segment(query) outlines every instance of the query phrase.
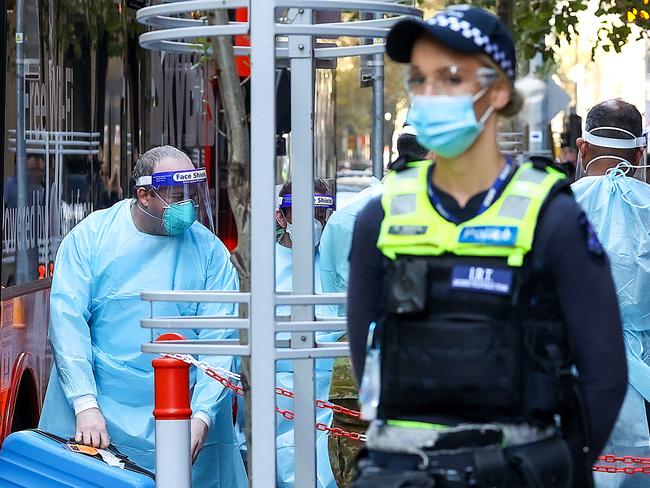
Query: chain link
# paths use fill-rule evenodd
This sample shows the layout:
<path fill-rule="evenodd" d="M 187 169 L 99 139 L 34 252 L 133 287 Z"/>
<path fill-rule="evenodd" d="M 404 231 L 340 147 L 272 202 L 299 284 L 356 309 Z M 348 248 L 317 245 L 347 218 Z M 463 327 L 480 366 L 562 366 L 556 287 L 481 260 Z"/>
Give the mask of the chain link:
<path fill-rule="evenodd" d="M 237 381 L 241 381 L 240 375 L 218 367 L 214 367 L 203 361 L 198 361 L 192 355 L 176 354 L 166 354 L 162 356 L 173 358 L 195 366 L 205 372 L 208 376 L 217 381 L 225 387 L 230 389 L 240 396 L 244 396 L 244 389 L 227 378 L 231 378 Z M 593 466 L 593 471 L 597 472 L 608 473 L 637 474 L 637 473 L 650 474 L 650 458 L 644 458 L 628 456 L 619 457 L 611 455 L 599 456 L 599 460 L 609 463 L 621 462 L 627 464 L 639 464 L 648 465 L 639 467 L 633 466 L 621 467 L 599 466 Z M 354 432 L 349 432 L 339 428 L 331 428 L 322 423 L 316 423 L 315 430 L 327 432 L 331 437 L 342 437 L 358 441 L 365 442 L 367 436 Z M 336 413 L 360 419 L 360 412 L 318 399 L 314 402 L 317 409 L 329 409 Z M 275 411 L 291 422 L 295 419 L 295 414 L 289 410 L 281 410 L 276 406 Z M 280 387 L 276 387 L 276 395 L 294 399 L 294 392 Z"/>
<path fill-rule="evenodd" d="M 625 474 L 629 475 L 636 474 L 650 474 L 650 466 L 633 466 L 619 467 L 607 466 L 595 465 L 592 469 L 596 472 L 604 473 L 617 474 Z"/>
<path fill-rule="evenodd" d="M 228 378 L 240 382 L 242 377 L 238 374 L 219 367 L 210 366 L 207 362 L 196 360 L 193 356 L 185 354 L 165 354 L 161 356 L 176 359 L 195 366 L 203 371 L 210 377 L 240 396 L 244 396 L 244 388 L 232 382 Z M 596 465 L 592 467 L 594 472 L 618 474 L 650 474 L 650 458 L 626 456 L 602 455 L 597 458 L 606 463 L 640 464 L 645 466 L 631 466 L 621 467 Z M 342 437 L 363 442 L 366 440 L 366 435 L 354 432 L 349 432 L 339 428 L 331 428 L 321 422 L 315 425 L 316 430 L 326 432 L 333 437 Z M 315 402 L 316 408 L 331 410 L 336 413 L 360 419 L 360 412 L 318 399 Z M 289 410 L 281 410 L 276 406 L 275 411 L 286 419 L 291 421 L 295 420 L 295 413 Z M 294 399 L 294 392 L 280 387 L 276 387 L 276 395 Z"/>
<path fill-rule="evenodd" d="M 593 471 L 602 473 L 621 474 L 625 474 L 629 475 L 634 474 L 650 474 L 650 458 L 627 456 L 602 455 L 597 458 L 602 462 L 611 463 L 638 464 L 643 466 L 627 466 L 621 467 L 597 465 L 593 466 Z"/>
<path fill-rule="evenodd" d="M 294 394 L 292 391 L 284 389 L 280 387 L 276 387 L 276 395 L 281 396 L 288 398 L 294 398 Z"/>
<path fill-rule="evenodd" d="M 356 418 L 361 418 L 361 412 L 343 407 L 338 405 L 327 402 L 323 400 L 316 400 L 315 403 L 316 407 L 322 409 L 329 409 L 336 413 Z"/>
<path fill-rule="evenodd" d="M 295 419 L 295 415 L 292 411 L 288 410 L 283 410 L 279 409 L 276 405 L 276 412 L 283 416 L 286 419 L 292 421 Z"/>
<path fill-rule="evenodd" d="M 366 435 L 362 433 L 350 432 L 344 430 L 339 428 L 329 428 L 326 424 L 322 423 L 316 423 L 316 430 L 318 431 L 327 432 L 330 436 L 335 437 L 342 437 L 358 441 L 365 442 L 366 440 Z"/>
<path fill-rule="evenodd" d="M 637 457 L 627 456 L 623 456 L 619 457 L 612 455 L 602 455 L 597 458 L 607 463 L 612 463 L 619 462 L 627 464 L 650 464 L 650 458 Z"/>
<path fill-rule="evenodd" d="M 217 381 L 225 387 L 233 391 L 240 396 L 244 396 L 244 388 L 234 383 L 227 378 L 229 377 L 241 381 L 240 375 L 226 370 L 222 368 L 214 367 L 203 361 L 196 360 L 193 356 L 184 354 L 164 354 L 161 356 L 171 358 L 182 361 L 188 364 L 193 365 L 205 372 L 206 375 Z M 339 428 L 329 428 L 326 424 L 318 423 L 315 426 L 316 430 L 325 432 L 334 437 L 343 437 L 358 441 L 365 442 L 366 438 L 365 434 L 361 434 L 353 432 L 349 432 Z M 329 409 L 335 412 L 354 417 L 360 418 L 360 412 L 342 407 L 322 400 L 315 400 L 315 407 L 323 409 Z M 289 421 L 293 421 L 296 418 L 294 412 L 287 410 L 281 410 L 276 406 L 275 411 Z M 276 395 L 294 399 L 294 392 L 280 387 L 276 387 Z"/>
<path fill-rule="evenodd" d="M 222 376 L 226 377 L 231 378 L 237 381 L 241 381 L 241 375 L 236 373 L 232 372 L 220 367 L 216 367 L 211 365 L 205 361 L 200 361 L 196 359 L 192 356 L 188 354 L 179 354 L 172 353 L 168 354 L 162 354 L 163 357 L 168 357 L 182 361 L 188 364 L 191 364 L 204 371 L 206 371 L 210 369 L 215 371 Z"/>
<path fill-rule="evenodd" d="M 222 377 L 213 370 L 209 369 L 204 371 L 208 376 L 222 384 L 223 386 L 232 390 L 239 396 L 244 396 L 244 388 L 231 382 L 227 379 Z"/>
<path fill-rule="evenodd" d="M 242 380 L 240 375 L 229 371 L 219 367 L 215 367 L 204 361 L 198 361 L 193 356 L 185 354 L 163 354 L 163 356 L 173 358 L 195 366 L 205 372 L 209 376 L 219 382 L 224 386 L 234 391 L 239 395 L 243 397 L 243 388 L 223 377 L 232 378 L 238 382 Z M 356 418 L 360 418 L 361 412 L 350 409 L 318 399 L 315 402 L 316 408 L 325 409 L 329 409 L 336 413 Z M 276 395 L 294 399 L 294 392 L 280 387 L 276 387 Z"/>

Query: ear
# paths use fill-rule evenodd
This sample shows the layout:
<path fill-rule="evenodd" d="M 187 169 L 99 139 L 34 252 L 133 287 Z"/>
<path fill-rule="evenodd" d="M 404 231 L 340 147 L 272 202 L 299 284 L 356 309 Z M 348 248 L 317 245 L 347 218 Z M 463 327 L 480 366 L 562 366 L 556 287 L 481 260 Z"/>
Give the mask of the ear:
<path fill-rule="evenodd" d="M 580 137 L 576 139 L 576 145 L 579 152 L 583 160 L 583 162 L 586 158 L 587 154 L 588 144 L 583 138 Z"/>
<path fill-rule="evenodd" d="M 136 198 L 141 206 L 145 208 L 148 208 L 149 204 L 150 194 L 148 190 L 144 187 L 138 187 L 136 190 Z"/>
<path fill-rule="evenodd" d="M 512 90 L 508 81 L 500 77 L 494 83 L 490 91 L 490 99 L 491 105 L 496 111 L 503 109 L 509 102 L 511 95 Z"/>
<path fill-rule="evenodd" d="M 633 165 L 641 165 L 644 163 L 641 163 L 641 158 L 643 154 L 643 149 L 641 148 L 637 148 L 634 153 L 633 157 L 633 161 L 631 161 Z"/>
<path fill-rule="evenodd" d="M 287 224 L 287 222 L 283 212 L 278 209 L 276 209 L 275 215 L 276 221 L 281 228 L 286 228 Z"/>

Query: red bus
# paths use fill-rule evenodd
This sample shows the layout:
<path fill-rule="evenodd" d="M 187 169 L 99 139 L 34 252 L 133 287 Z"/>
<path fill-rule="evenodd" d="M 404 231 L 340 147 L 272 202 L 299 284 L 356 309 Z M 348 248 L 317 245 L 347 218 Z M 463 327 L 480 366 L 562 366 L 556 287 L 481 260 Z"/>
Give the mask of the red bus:
<path fill-rule="evenodd" d="M 4 113 L 0 120 L 0 152 L 5 156 L 0 167 L 2 183 L 2 320 L 0 326 L 0 443 L 10 431 L 36 427 L 53 359 L 46 338 L 49 319 L 49 291 L 56 252 L 64 235 L 92 211 L 107 207 L 132 194 L 131 170 L 139 154 L 153 146 L 169 143 L 185 151 L 197 165 L 207 167 L 212 199 L 213 219 L 219 236 L 231 250 L 238 240 L 226 193 L 227 149 L 215 65 L 197 55 L 150 52 L 138 47 L 138 37 L 144 30 L 135 20 L 136 9 L 147 4 L 142 0 L 96 0 L 87 3 L 74 0 L 6 0 L 1 16 L 0 93 Z M 319 175 L 335 176 L 334 94 L 334 73 L 331 62 L 316 71 L 316 169 Z M 289 104 L 278 104 L 278 184 L 287 176 L 284 158 L 289 137 Z M 276 83 L 279 98 L 289 94 L 289 70 L 278 68 Z M 246 59 L 238 59 L 245 96 L 248 92 Z M 231 13 L 243 19 L 246 12 Z M 243 46 L 246 38 L 236 39 Z"/>

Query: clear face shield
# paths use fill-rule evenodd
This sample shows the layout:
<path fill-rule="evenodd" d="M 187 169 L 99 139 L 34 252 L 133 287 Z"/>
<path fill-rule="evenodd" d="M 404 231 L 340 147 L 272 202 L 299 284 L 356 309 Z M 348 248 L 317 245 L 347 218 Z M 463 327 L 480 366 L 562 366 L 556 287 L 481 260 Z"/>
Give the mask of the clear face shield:
<path fill-rule="evenodd" d="M 147 212 L 151 217 L 161 220 L 161 224 L 168 235 L 178 235 L 188 228 L 197 220 L 208 228 L 214 233 L 214 227 L 207 180 L 206 168 L 196 168 L 198 169 L 154 173 L 150 176 L 141 176 L 136 182 L 136 187 L 144 186 L 148 187 L 152 194 L 161 202 L 163 209 L 161 218 Z"/>
<path fill-rule="evenodd" d="M 598 161 L 605 160 L 611 160 L 620 161 L 617 165 L 612 167 L 607 170 L 607 174 L 613 173 L 617 176 L 628 176 L 647 183 L 647 136 L 636 137 L 635 135 L 625 129 L 614 127 L 599 127 L 591 130 L 583 132 L 582 137 L 585 141 L 596 146 L 613 149 L 621 149 L 626 150 L 641 148 L 643 151 L 638 164 L 634 164 L 622 157 L 615 155 L 601 155 L 596 157 L 585 163 L 582 159 L 582 154 L 578 152 L 576 168 L 576 180 L 589 175 L 589 168 Z M 592 133 L 599 130 L 609 130 L 618 131 L 631 137 L 623 139 L 599 136 Z"/>
<path fill-rule="evenodd" d="M 335 209 L 335 197 L 331 195 L 321 194 L 314 194 L 314 247 L 318 245 L 325 225 L 327 221 Z M 283 214 L 287 221 L 287 225 L 286 229 L 279 229 L 278 239 L 286 232 L 291 237 L 293 229 L 293 224 L 287 218 L 287 210 L 292 208 L 292 194 L 288 193 L 278 197 L 278 208 Z"/>

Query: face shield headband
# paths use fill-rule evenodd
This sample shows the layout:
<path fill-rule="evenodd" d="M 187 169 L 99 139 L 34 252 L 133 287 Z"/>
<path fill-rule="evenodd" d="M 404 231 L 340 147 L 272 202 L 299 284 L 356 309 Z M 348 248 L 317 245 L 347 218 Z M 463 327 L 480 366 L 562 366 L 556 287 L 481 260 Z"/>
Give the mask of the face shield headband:
<path fill-rule="evenodd" d="M 140 207 L 146 213 L 153 218 L 160 220 L 169 235 L 177 235 L 190 226 L 196 219 L 214 231 L 206 172 L 204 168 L 190 170 L 161 172 L 139 177 L 136 182 L 136 187 L 148 187 L 164 205 L 163 217 L 156 217 Z"/>
<path fill-rule="evenodd" d="M 174 171 L 154 173 L 152 175 L 142 176 L 136 180 L 136 186 L 149 186 L 155 190 L 159 190 L 163 187 L 178 187 L 191 184 L 204 183 L 207 181 L 207 177 L 206 170 L 202 168 L 192 170 Z"/>
<path fill-rule="evenodd" d="M 595 128 L 590 131 L 583 131 L 582 138 L 587 142 L 596 146 L 613 149 L 626 149 L 647 148 L 647 136 L 636 137 L 633 133 L 624 129 L 616 127 L 603 126 Z M 576 180 L 588 175 L 589 166 L 598 160 L 607 159 L 613 159 L 621 162 L 617 167 L 618 171 L 615 173 L 620 175 L 624 170 L 626 175 L 628 170 L 632 170 L 633 174 L 630 176 L 646 182 L 646 168 L 649 166 L 643 164 L 635 165 L 620 156 L 612 155 L 602 155 L 592 159 L 585 166 L 579 151 L 576 169 Z M 599 136 L 591 133 L 599 130 L 612 130 L 622 132 L 632 137 L 623 139 Z M 646 162 L 646 151 L 644 150 L 640 160 L 642 162 Z"/>
<path fill-rule="evenodd" d="M 335 197 L 323 194 L 314 194 L 314 209 L 315 213 L 314 220 L 314 247 L 319 244 L 323 229 L 323 223 L 318 219 L 324 217 L 325 223 L 335 209 Z M 278 197 L 277 203 L 278 207 L 285 217 L 288 226 L 284 229 L 280 229 L 278 236 L 279 239 L 285 231 L 291 236 L 292 234 L 293 227 L 286 217 L 283 209 L 292 208 L 292 194 L 288 193 Z"/>
<path fill-rule="evenodd" d="M 583 131 L 582 138 L 586 141 L 597 146 L 615 149 L 632 149 L 640 147 L 646 147 L 647 143 L 645 136 L 637 137 L 632 133 L 624 129 L 616 127 L 598 127 L 588 131 Z M 624 139 L 598 136 L 591 133 L 597 130 L 612 130 L 622 132 L 632 137 Z"/>
<path fill-rule="evenodd" d="M 314 196 L 314 208 L 322 208 L 330 210 L 335 210 L 335 199 L 332 195 L 316 194 Z M 288 193 L 278 197 L 278 208 L 283 209 L 292 207 L 292 194 Z"/>

